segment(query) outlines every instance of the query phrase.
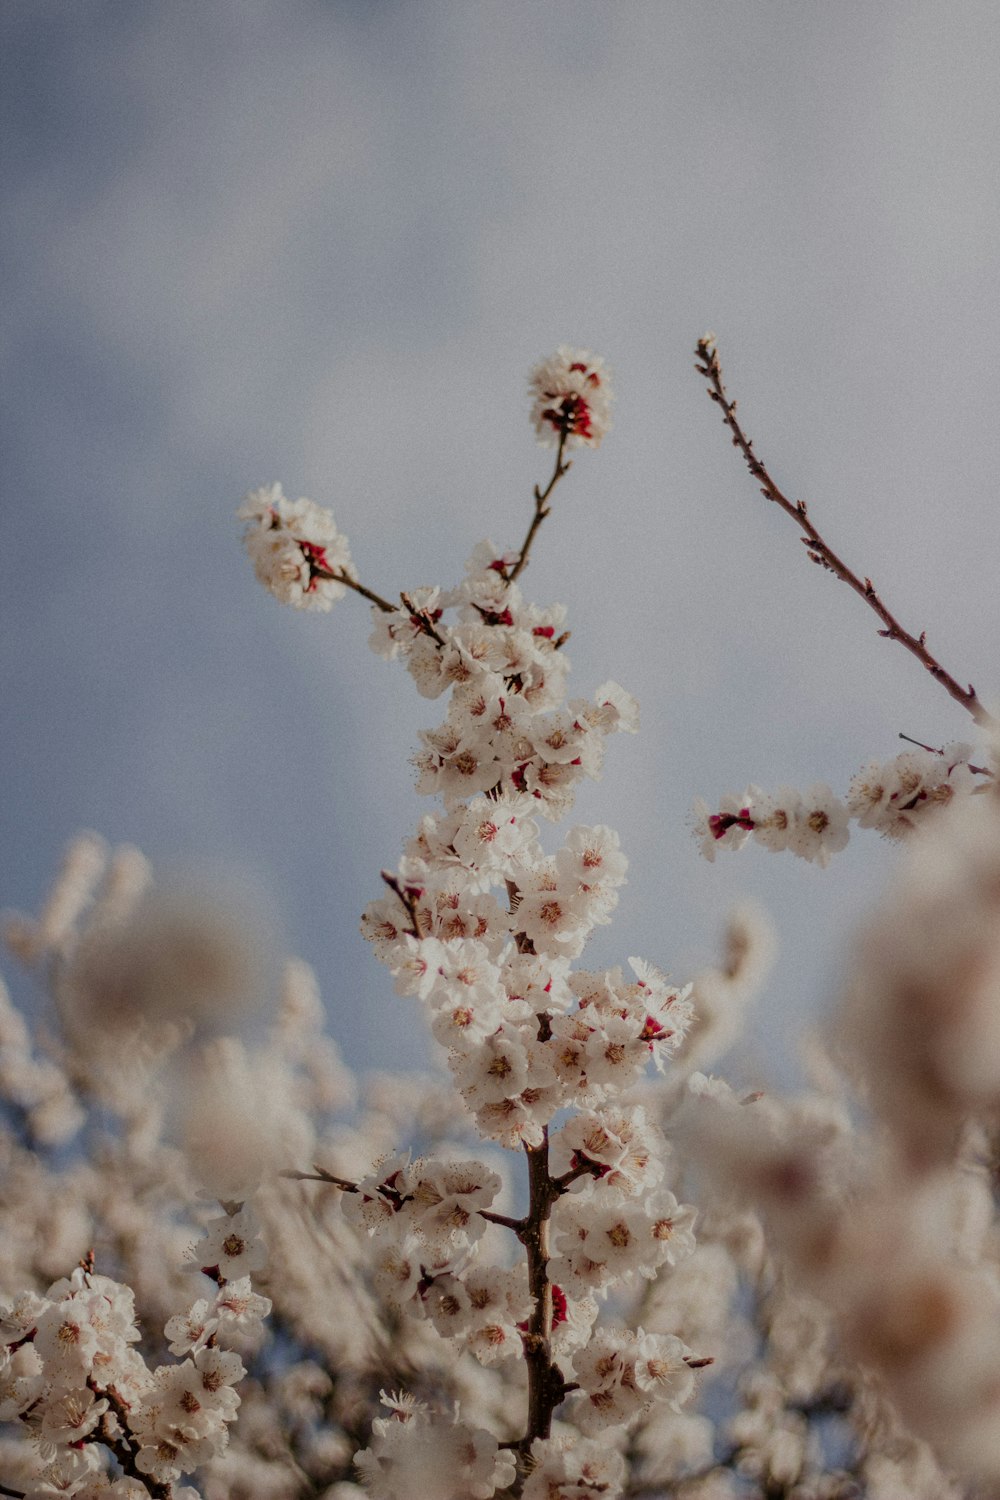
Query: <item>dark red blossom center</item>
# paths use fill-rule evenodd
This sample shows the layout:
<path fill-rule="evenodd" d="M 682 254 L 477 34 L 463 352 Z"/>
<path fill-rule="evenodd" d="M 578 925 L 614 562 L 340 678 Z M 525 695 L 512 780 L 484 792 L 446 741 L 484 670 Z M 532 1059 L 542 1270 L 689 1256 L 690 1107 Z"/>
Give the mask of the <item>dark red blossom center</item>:
<path fill-rule="evenodd" d="M 569 366 L 570 372 L 578 372 L 586 375 L 588 383 L 596 387 L 600 385 L 600 379 L 596 372 L 587 370 L 587 366 L 579 362 L 574 362 Z"/>
<path fill-rule="evenodd" d="M 541 417 L 560 431 L 581 436 L 586 438 L 592 436 L 592 416 L 590 408 L 585 399 L 574 392 L 560 397 L 556 406 L 547 408 Z"/>
<path fill-rule="evenodd" d="M 738 814 L 713 814 L 709 816 L 708 827 L 714 839 L 720 840 L 732 826 L 737 826 L 751 832 L 756 826 L 751 816 L 748 808 L 742 808 Z"/>

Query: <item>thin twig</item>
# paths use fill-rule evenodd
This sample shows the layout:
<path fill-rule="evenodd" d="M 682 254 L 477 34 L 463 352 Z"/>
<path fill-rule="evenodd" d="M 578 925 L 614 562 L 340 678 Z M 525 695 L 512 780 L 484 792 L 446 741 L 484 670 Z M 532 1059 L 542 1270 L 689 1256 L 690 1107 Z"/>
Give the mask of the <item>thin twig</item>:
<path fill-rule="evenodd" d="M 971 684 L 964 688 L 938 662 L 927 648 L 925 631 L 915 636 L 901 625 L 883 602 L 869 578 L 860 578 L 831 549 L 809 518 L 806 503 L 790 501 L 778 487 L 757 455 L 736 416 L 736 402 L 729 399 L 724 386 L 717 349 L 713 339 L 705 335 L 696 345 L 697 371 L 708 381 L 710 398 L 721 407 L 725 424 L 731 432 L 733 444 L 740 449 L 751 473 L 760 483 L 762 493 L 792 517 L 800 527 L 811 559 L 833 573 L 852 588 L 877 614 L 885 626 L 878 633 L 888 639 L 900 641 L 957 702 L 961 704 L 981 726 L 992 728 L 1000 727 L 997 720 L 984 708 Z"/>
<path fill-rule="evenodd" d="M 558 1190 L 559 1194 L 565 1193 L 571 1183 L 584 1176 L 589 1175 L 595 1177 L 599 1176 L 603 1169 L 600 1164 L 586 1159 L 583 1162 L 552 1179 L 553 1186 Z"/>
<path fill-rule="evenodd" d="M 361 1190 L 358 1183 L 340 1177 L 315 1164 L 312 1172 L 306 1172 L 296 1169 L 284 1169 L 277 1174 L 283 1178 L 298 1181 L 319 1181 L 335 1186 L 345 1192 L 358 1194 Z M 479 1209 L 475 1211 L 483 1220 L 509 1229 L 520 1236 L 525 1227 L 526 1220 L 513 1218 L 488 1210 Z M 387 1187 L 383 1184 L 376 1190 L 389 1201 L 400 1207 L 407 1200 L 393 1189 Z"/>
<path fill-rule="evenodd" d="M 534 489 L 535 510 L 517 560 L 509 572 L 500 572 L 508 584 L 516 580 L 527 564 L 529 552 L 536 533 L 542 522 L 550 512 L 548 501 L 558 481 L 568 472 L 572 461 L 563 458 L 568 432 L 568 417 L 561 426 L 555 464 L 553 472 L 545 489 L 541 490 L 537 484 Z"/>
<path fill-rule="evenodd" d="M 355 1193 L 360 1191 L 357 1183 L 336 1176 L 317 1165 L 311 1173 L 293 1169 L 284 1169 L 278 1173 L 279 1177 L 299 1181 L 320 1181 L 333 1185 L 346 1192 Z"/>
<path fill-rule="evenodd" d="M 903 740 L 940 757 L 944 755 L 944 747 L 935 747 L 927 745 L 903 732 L 899 732 L 898 737 Z M 991 769 L 966 762 L 971 773 L 986 776 L 994 780 L 994 773 Z"/>
<path fill-rule="evenodd" d="M 311 562 L 310 565 L 312 577 L 327 581 L 333 581 L 344 585 L 370 601 L 386 614 L 395 612 L 396 607 L 380 596 L 359 583 L 341 569 L 331 570 L 325 569 Z"/>
<path fill-rule="evenodd" d="M 384 613 L 394 613 L 398 611 L 398 607 L 353 579 L 342 569 L 328 570 L 310 561 L 311 578 L 337 582 L 351 589 L 371 602 Z M 426 612 L 414 606 L 407 594 L 402 591 L 400 597 L 404 608 L 408 611 L 415 625 L 424 633 L 431 637 L 440 647 L 448 644 L 436 629 L 430 616 Z"/>
<path fill-rule="evenodd" d="M 406 910 L 412 925 L 412 931 L 411 935 L 419 939 L 424 936 L 421 925 L 415 899 L 400 883 L 397 877 L 387 870 L 380 871 L 382 880 L 392 890 Z"/>
<path fill-rule="evenodd" d="M 487 1210 L 480 1209 L 476 1211 L 479 1217 L 486 1221 L 509 1229 L 519 1236 L 524 1228 L 525 1223 L 524 1219 L 517 1219 Z"/>
<path fill-rule="evenodd" d="M 437 630 L 428 612 L 415 606 L 407 593 L 401 592 L 400 598 L 405 608 L 409 611 L 411 619 L 418 627 L 422 631 L 437 643 L 439 647 L 444 647 L 447 643 L 444 638 Z"/>

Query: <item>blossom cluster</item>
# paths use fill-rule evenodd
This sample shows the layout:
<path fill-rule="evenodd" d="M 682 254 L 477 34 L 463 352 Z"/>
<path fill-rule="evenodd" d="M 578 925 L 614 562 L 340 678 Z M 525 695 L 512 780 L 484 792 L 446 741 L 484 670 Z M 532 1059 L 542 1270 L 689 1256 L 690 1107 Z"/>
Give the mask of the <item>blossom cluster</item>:
<path fill-rule="evenodd" d="M 915 838 L 894 893 L 862 938 L 834 1034 L 840 1064 L 861 1083 L 875 1122 L 877 1149 L 860 1150 L 847 1113 L 811 1108 L 807 1117 L 767 1102 L 748 1112 L 721 1081 L 701 1090 L 688 1122 L 688 1143 L 731 1197 L 753 1202 L 800 1287 L 832 1309 L 844 1351 L 878 1375 L 897 1412 L 954 1469 L 992 1493 L 1000 1471 L 1000 1261 L 994 1200 L 1000 1113 L 1000 797 L 991 783 L 982 797 L 960 803 Z M 922 1482 L 916 1493 L 939 1493 Z"/>
<path fill-rule="evenodd" d="M 603 360 L 587 351 L 560 346 L 556 353 L 535 367 L 530 379 L 531 417 L 540 441 L 551 444 L 560 441 L 567 447 L 598 446 L 610 428 L 610 411 L 613 398 L 609 373 Z"/>
<path fill-rule="evenodd" d="M 837 797 L 826 784 L 817 784 L 804 794 L 788 787 L 769 793 L 752 784 L 741 794 L 726 794 L 713 812 L 701 798 L 694 805 L 693 830 L 703 856 L 712 861 L 718 848 L 739 849 L 751 838 L 771 852 L 787 851 L 823 866 L 848 843 L 850 821 L 897 841 L 923 825 L 953 801 L 984 791 L 988 768 L 973 764 L 973 746 L 958 742 L 938 750 L 922 746 L 903 752 L 886 762 L 870 761 L 853 778 L 845 801 Z"/>
<path fill-rule="evenodd" d="M 301 608 L 329 610 L 334 602 L 344 596 L 347 586 L 344 580 L 354 580 L 355 573 L 345 538 L 339 533 L 329 513 L 304 497 L 293 502 L 283 495 L 281 485 L 272 485 L 248 494 L 238 514 L 247 523 L 244 538 L 258 580 L 282 602 Z"/>
<path fill-rule="evenodd" d="M 539 436 L 559 443 L 556 468 L 521 551 L 506 554 L 487 541 L 477 548 L 457 589 L 410 589 L 395 606 L 376 599 L 371 645 L 382 657 L 404 661 L 423 697 L 452 693 L 444 724 L 420 735 L 417 791 L 441 797 L 443 812 L 427 814 L 386 883 L 390 892 L 367 908 L 362 927 L 402 994 L 418 998 L 479 1135 L 509 1149 L 522 1147 L 532 1165 L 530 1213 L 516 1221 L 490 1208 L 498 1184 L 481 1161 L 458 1161 L 447 1181 L 424 1162 L 393 1157 L 351 1188 L 347 1213 L 370 1234 L 383 1293 L 488 1364 L 522 1353 L 529 1367 L 529 1409 L 537 1408 L 539 1337 L 550 1402 L 577 1435 L 528 1428 L 518 1445 L 525 1494 L 550 1462 L 560 1466 L 593 1432 L 631 1427 L 658 1396 L 679 1415 L 703 1360 L 674 1335 L 597 1321 L 604 1298 L 638 1280 L 658 1281 L 694 1253 L 693 1210 L 677 1200 L 663 1125 L 674 1112 L 682 1139 L 691 1119 L 702 1119 L 700 1151 L 725 1181 L 726 1169 L 752 1199 L 790 1264 L 848 1325 L 858 1306 L 840 1295 L 864 1237 L 835 1232 L 853 1181 L 843 1117 L 808 1124 L 773 1106 L 739 1122 L 742 1107 L 723 1085 L 686 1070 L 655 1120 L 638 1100 L 647 1065 L 663 1068 L 694 1029 L 691 987 L 676 989 L 653 967 L 631 959 L 632 975 L 572 969 L 596 923 L 609 920 L 626 867 L 614 833 L 604 827 L 574 829 L 553 854 L 542 849 L 539 821 L 566 817 L 579 779 L 599 774 L 606 733 L 637 727 L 634 703 L 613 683 L 598 690 L 593 701 L 566 698 L 565 614 L 527 605 L 516 582 L 570 444 L 597 444 L 606 429 L 608 390 L 604 371 L 588 353 L 562 349 L 532 374 L 532 418 Z M 696 832 L 709 859 L 718 843 L 737 847 L 748 838 L 823 864 L 847 842 L 849 820 L 898 838 L 981 787 L 968 745 L 922 748 L 858 773 L 845 804 L 826 786 L 726 798 L 716 813 L 699 804 Z M 810 1463 L 807 1420 L 790 1416 L 780 1385 L 750 1384 L 747 1409 L 730 1430 L 747 1469 L 768 1482 L 788 1484 Z M 382 1423 L 359 1463 L 374 1494 L 397 1494 L 385 1471 L 400 1423 Z M 506 1224 L 528 1248 L 527 1276 L 481 1255 L 487 1224 Z M 968 1472 L 992 1473 L 993 1457 L 976 1438 L 943 1445 Z M 895 1394 L 923 1430 L 944 1435 L 903 1387 Z M 992 991 L 965 1030 L 980 1041 L 994 1012 Z M 545 1224 L 546 1250 L 533 1260 L 528 1235 Z M 600 1491 L 614 1493 L 625 1477 L 601 1472 Z M 425 1412 L 411 1428 L 419 1447 L 428 1443 Z M 989 1390 L 993 1371 L 978 1360 L 976 1379 Z M 563 1494 L 564 1471 L 538 1493 Z M 850 1478 L 832 1475 L 826 1493 L 839 1494 Z M 575 1495 L 594 1493 L 582 1477 L 568 1482 Z M 484 1469 L 468 1485 L 489 1485 Z M 963 1095 L 961 1109 L 984 1103 Z M 469 1432 L 468 1452 L 483 1451 Z M 825 1274 L 805 1275 L 818 1260 Z"/>
<path fill-rule="evenodd" d="M 200 1299 L 185 1313 L 172 1316 L 163 1329 L 172 1354 L 185 1358 L 151 1369 L 137 1346 L 140 1341 L 133 1289 L 95 1271 L 89 1260 L 40 1295 L 28 1290 L 0 1309 L 0 1421 L 19 1420 L 34 1439 L 45 1462 L 32 1495 L 59 1494 L 93 1500 L 102 1495 L 129 1497 L 149 1493 L 146 1482 L 166 1486 L 224 1452 L 241 1399 L 233 1387 L 247 1374 L 240 1357 L 226 1347 L 234 1339 L 258 1338 L 271 1302 L 252 1291 L 249 1275 L 226 1276 L 264 1263 L 256 1226 L 247 1208 L 223 1216 L 211 1226 L 201 1253 L 218 1285 L 213 1300 Z M 120 1478 L 109 1477 L 108 1458 L 113 1456 L 122 1471 Z"/>
<path fill-rule="evenodd" d="M 5 1494 L 171 1500 L 362 1500 L 615 1500 L 991 1500 L 1000 1477 L 1000 1246 L 995 1201 L 1000 1123 L 1000 802 L 991 751 L 918 749 L 860 772 L 845 803 L 828 790 L 748 792 L 698 814 L 706 854 L 750 839 L 823 863 L 846 842 L 849 820 L 908 838 L 904 874 L 860 940 L 838 1020 L 809 1056 L 810 1089 L 790 1100 L 738 1089 L 705 1072 L 738 1036 L 747 1000 L 764 982 L 771 945 L 769 925 L 749 907 L 732 915 L 721 959 L 681 986 L 641 958 L 608 969 L 577 964 L 595 927 L 610 921 L 628 868 L 616 834 L 603 825 L 548 829 L 569 816 L 580 781 L 600 775 L 608 735 L 639 727 L 635 701 L 616 683 L 570 697 L 565 610 L 526 601 L 518 581 L 572 449 L 597 446 L 608 429 L 612 390 L 602 360 L 565 347 L 532 372 L 531 421 L 557 457 L 519 550 L 480 543 L 455 588 L 413 587 L 390 602 L 363 585 L 331 514 L 272 485 L 251 494 L 240 512 L 255 574 L 282 603 L 317 612 L 353 591 L 373 605 L 372 649 L 405 666 L 424 699 L 448 698 L 443 723 L 420 734 L 417 790 L 435 798 L 362 918 L 362 933 L 440 1045 L 442 1069 L 429 1078 L 378 1075 L 357 1086 L 326 1035 L 318 986 L 304 963 L 275 964 L 267 922 L 217 891 L 158 882 L 139 851 L 76 839 L 39 917 L 8 917 L 6 946 L 49 991 L 49 1024 L 32 1027 L 0 984 L 0 1239 L 0 1483 Z M 207 1277 L 212 1291 L 191 1298 L 190 1275 Z"/>

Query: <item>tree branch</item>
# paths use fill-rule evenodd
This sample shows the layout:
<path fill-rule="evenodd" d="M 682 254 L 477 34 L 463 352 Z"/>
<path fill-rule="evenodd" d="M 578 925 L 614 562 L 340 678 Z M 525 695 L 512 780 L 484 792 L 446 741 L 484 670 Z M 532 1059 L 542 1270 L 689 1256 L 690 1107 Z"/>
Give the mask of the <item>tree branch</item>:
<path fill-rule="evenodd" d="M 378 607 L 382 612 L 389 613 L 394 612 L 396 607 L 380 596 L 359 583 L 341 569 L 329 570 L 319 566 L 310 560 L 311 576 L 327 581 L 335 581 L 351 589 Z"/>
<path fill-rule="evenodd" d="M 361 1190 L 356 1182 L 336 1176 L 316 1164 L 312 1172 L 306 1172 L 296 1169 L 284 1169 L 277 1174 L 283 1178 L 298 1181 L 319 1181 L 335 1186 L 347 1193 L 357 1193 Z M 483 1220 L 510 1229 L 521 1238 L 527 1221 L 523 1219 L 516 1219 L 488 1210 L 478 1209 L 477 1213 Z M 400 1205 L 406 1200 L 397 1193 L 393 1197 L 393 1191 L 382 1186 L 378 1191 L 390 1201 Z"/>
<path fill-rule="evenodd" d="M 535 536 L 542 522 L 550 512 L 547 503 L 557 483 L 568 471 L 572 462 L 563 458 L 568 432 L 568 417 L 561 427 L 554 470 L 543 492 L 537 484 L 534 488 L 535 510 L 526 536 L 517 559 L 510 571 L 501 573 L 508 584 L 515 581 L 527 564 L 529 552 Z"/>
<path fill-rule="evenodd" d="M 550 1438 L 553 1413 L 569 1391 L 562 1373 L 552 1360 L 551 1343 L 553 1316 L 553 1295 L 548 1273 L 550 1220 L 552 1208 L 561 1190 L 548 1171 L 549 1144 L 547 1127 L 542 1144 L 537 1147 L 525 1147 L 529 1176 L 529 1212 L 518 1235 L 526 1251 L 529 1289 L 533 1303 L 523 1341 L 528 1380 L 528 1413 L 525 1434 L 515 1446 L 520 1454 L 519 1475 L 510 1494 L 520 1495 L 527 1475 L 527 1462 L 535 1438 Z"/>
<path fill-rule="evenodd" d="M 400 883 L 397 877 L 389 871 L 384 870 L 380 872 L 382 880 L 392 890 L 406 910 L 412 925 L 412 936 L 420 939 L 425 935 L 421 929 L 421 925 L 415 899 Z"/>
<path fill-rule="evenodd" d="M 751 473 L 760 483 L 762 494 L 781 508 L 798 524 L 811 559 L 833 573 L 855 591 L 877 614 L 885 627 L 877 632 L 887 639 L 898 640 L 981 726 L 996 729 L 1000 723 L 984 708 L 971 684 L 964 688 L 944 669 L 927 648 L 925 631 L 915 636 L 903 627 L 883 602 L 869 578 L 860 578 L 832 550 L 809 518 L 805 501 L 792 502 L 780 490 L 759 458 L 736 416 L 736 402 L 729 400 L 722 379 L 722 372 L 714 339 L 706 334 L 695 347 L 698 361 L 695 367 L 708 383 L 709 397 L 721 407 L 725 424 L 731 432 L 733 444 L 740 449 Z"/>

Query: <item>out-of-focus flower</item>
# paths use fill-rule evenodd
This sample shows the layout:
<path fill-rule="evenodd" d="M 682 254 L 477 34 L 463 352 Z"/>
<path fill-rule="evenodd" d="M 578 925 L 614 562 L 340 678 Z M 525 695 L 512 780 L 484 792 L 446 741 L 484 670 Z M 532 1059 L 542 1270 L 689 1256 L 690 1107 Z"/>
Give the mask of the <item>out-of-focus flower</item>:
<path fill-rule="evenodd" d="M 72 974 L 81 1031 L 129 1028 L 141 1021 L 186 1023 L 211 1033 L 240 1027 L 262 1013 L 277 996 L 280 976 L 274 962 L 272 934 L 265 914 L 237 893 L 196 879 L 157 886 L 140 899 L 124 922 L 107 922 L 90 934 L 79 950 Z"/>
<path fill-rule="evenodd" d="M 602 359 L 587 351 L 560 346 L 554 355 L 535 366 L 530 376 L 531 417 L 540 441 L 549 445 L 555 445 L 565 433 L 565 447 L 589 446 L 597 447 L 611 427 L 610 412 L 613 395 L 610 385 L 610 374 Z"/>

